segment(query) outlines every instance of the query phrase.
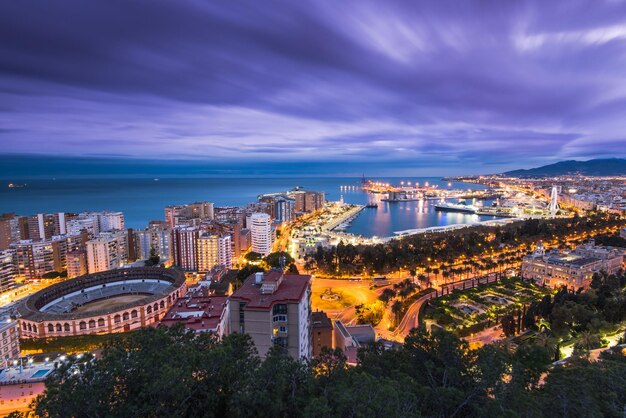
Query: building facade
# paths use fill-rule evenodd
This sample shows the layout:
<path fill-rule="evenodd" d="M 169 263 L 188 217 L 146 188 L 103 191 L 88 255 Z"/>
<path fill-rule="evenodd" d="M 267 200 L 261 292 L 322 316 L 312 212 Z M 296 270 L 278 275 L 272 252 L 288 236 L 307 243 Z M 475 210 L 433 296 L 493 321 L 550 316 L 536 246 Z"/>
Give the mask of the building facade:
<path fill-rule="evenodd" d="M 150 252 L 153 247 L 154 249 L 161 259 L 171 259 L 171 248 L 172 232 L 170 228 L 166 226 L 156 225 L 152 225 L 145 229 L 135 231 L 135 234 L 139 252 L 138 255 L 139 259 L 146 259 L 150 257 Z"/>
<path fill-rule="evenodd" d="M 195 219 L 198 220 L 214 220 L 214 204 L 210 202 L 196 202 L 190 204 L 169 206 L 165 208 L 165 221 L 168 227 L 173 228 L 179 226 L 188 226 L 190 221 Z"/>
<path fill-rule="evenodd" d="M 72 278 L 80 276 L 87 274 L 88 270 L 87 261 L 87 254 L 86 250 L 78 250 L 74 251 L 67 252 L 67 277 L 71 279 Z"/>
<path fill-rule="evenodd" d="M 127 240 L 125 231 L 104 232 L 86 242 L 87 266 L 90 274 L 119 268 L 126 264 L 128 260 Z"/>
<path fill-rule="evenodd" d="M 540 285 L 556 288 L 564 286 L 571 290 L 576 290 L 580 288 L 588 288 L 591 282 L 594 273 L 603 271 L 609 274 L 614 274 L 623 266 L 624 258 L 624 250 L 597 246 L 592 241 L 576 248 L 573 252 L 546 252 L 541 241 L 533 253 L 523 257 L 521 273 L 524 279 L 531 280 Z"/>
<path fill-rule="evenodd" d="M 202 272 L 207 272 L 217 265 L 221 265 L 228 269 L 232 268 L 232 243 L 231 236 L 229 235 L 203 234 L 197 238 L 197 271 Z"/>
<path fill-rule="evenodd" d="M 229 326 L 230 332 L 246 333 L 251 336 L 260 355 L 264 357 L 273 346 L 284 347 L 293 358 L 310 358 L 312 353 L 311 338 L 311 298 L 310 275 L 293 275 L 285 274 L 281 271 L 273 270 L 267 273 L 257 273 L 250 276 L 229 298 Z"/>
<path fill-rule="evenodd" d="M 18 307 L 21 338 L 41 338 L 125 332 L 156 324 L 179 297 L 183 296 L 187 290 L 184 274 L 178 270 L 150 267 L 112 270 L 88 275 L 54 284 L 28 297 L 25 302 Z M 116 302 L 116 298 L 130 298 L 133 302 Z M 80 309 L 90 304 L 96 304 L 94 309 Z M 103 308 L 102 301 L 107 301 Z"/>
<path fill-rule="evenodd" d="M 171 251 L 173 264 L 186 271 L 195 271 L 197 268 L 197 240 L 200 235 L 200 230 L 196 227 L 177 227 L 172 230 L 172 236 L 171 243 L 172 249 Z"/>
<path fill-rule="evenodd" d="M 251 250 L 265 256 L 266 256 L 272 252 L 273 237 L 271 219 L 269 215 L 264 213 L 255 213 L 250 216 L 251 246 Z"/>
<path fill-rule="evenodd" d="M 15 286 L 15 280 L 16 270 L 14 256 L 15 258 L 15 251 L 10 249 L 0 250 L 0 293 L 6 292 L 11 289 Z"/>
<path fill-rule="evenodd" d="M 333 349 L 333 326 L 331 321 L 328 317 L 325 312 L 320 311 L 316 311 L 311 314 L 312 354 L 313 358 L 319 356 L 324 348 Z"/>
<path fill-rule="evenodd" d="M 18 322 L 14 320 L 10 320 L 4 321 L 0 324 L 0 354 L 3 360 L 18 358 L 20 355 L 20 347 L 19 340 L 20 336 Z"/>

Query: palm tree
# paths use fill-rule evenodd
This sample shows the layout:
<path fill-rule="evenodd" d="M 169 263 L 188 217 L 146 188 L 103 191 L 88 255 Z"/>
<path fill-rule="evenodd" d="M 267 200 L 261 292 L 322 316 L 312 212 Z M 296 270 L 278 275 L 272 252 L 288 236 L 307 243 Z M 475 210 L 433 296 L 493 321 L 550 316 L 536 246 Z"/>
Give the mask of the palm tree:
<path fill-rule="evenodd" d="M 546 349 L 552 358 L 555 352 L 557 343 L 556 339 L 551 336 L 548 332 L 542 332 L 537 335 L 536 340 L 537 345 Z"/>
<path fill-rule="evenodd" d="M 578 341 L 583 348 L 584 348 L 586 352 L 588 352 L 593 349 L 594 346 L 597 345 L 598 341 L 598 337 L 593 334 L 592 332 L 588 331 L 583 331 L 580 336 L 579 340 Z"/>
<path fill-rule="evenodd" d="M 396 325 L 398 325 L 400 321 L 400 316 L 402 312 L 403 306 L 402 301 L 401 303 L 398 299 L 392 304 L 391 309 L 392 313 L 394 314 L 395 320 Z"/>

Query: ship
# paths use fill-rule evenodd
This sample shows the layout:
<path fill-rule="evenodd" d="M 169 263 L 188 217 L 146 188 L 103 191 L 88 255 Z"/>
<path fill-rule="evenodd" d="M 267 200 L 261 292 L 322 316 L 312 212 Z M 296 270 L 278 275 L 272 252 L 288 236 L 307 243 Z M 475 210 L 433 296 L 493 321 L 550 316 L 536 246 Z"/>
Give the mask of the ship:
<path fill-rule="evenodd" d="M 369 208 L 378 208 L 378 204 L 376 203 L 370 203 L 372 204 L 368 204 L 364 207 Z"/>
<path fill-rule="evenodd" d="M 450 203 L 446 202 L 444 202 L 434 205 L 434 206 L 437 211 L 453 212 L 457 212 L 474 214 L 480 209 L 474 205 L 460 204 Z"/>

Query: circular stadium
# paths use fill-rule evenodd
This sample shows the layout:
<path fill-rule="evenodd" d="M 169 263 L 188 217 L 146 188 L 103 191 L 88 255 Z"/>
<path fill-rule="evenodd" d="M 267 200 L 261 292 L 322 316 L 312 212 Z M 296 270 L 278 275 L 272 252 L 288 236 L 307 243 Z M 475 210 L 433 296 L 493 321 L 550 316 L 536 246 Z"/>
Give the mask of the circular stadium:
<path fill-rule="evenodd" d="M 186 286 L 184 274 L 178 270 L 153 267 L 113 270 L 81 276 L 48 287 L 32 295 L 18 308 L 21 338 L 40 338 L 123 332 L 157 323 L 178 298 L 186 294 Z"/>

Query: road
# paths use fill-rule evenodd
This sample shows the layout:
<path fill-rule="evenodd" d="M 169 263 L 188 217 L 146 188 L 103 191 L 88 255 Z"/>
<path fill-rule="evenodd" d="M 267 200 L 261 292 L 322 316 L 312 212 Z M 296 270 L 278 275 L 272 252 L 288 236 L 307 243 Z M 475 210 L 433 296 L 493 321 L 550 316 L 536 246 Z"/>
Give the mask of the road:
<path fill-rule="evenodd" d="M 489 275 L 477 278 L 472 278 L 451 283 L 440 286 L 441 289 L 423 296 L 414 302 L 409 308 L 395 331 L 389 335 L 396 340 L 404 340 L 404 339 L 411 329 L 417 327 L 419 324 L 419 313 L 422 306 L 428 300 L 450 293 L 454 290 L 458 290 L 469 289 L 477 286 L 478 283 L 483 284 L 492 283 L 497 281 L 497 277 L 494 273 Z"/>

